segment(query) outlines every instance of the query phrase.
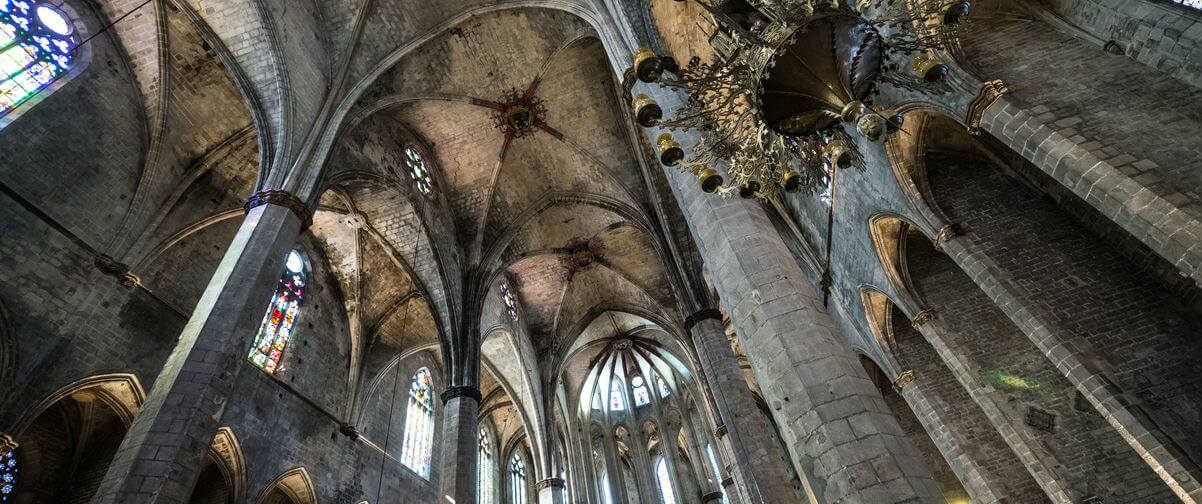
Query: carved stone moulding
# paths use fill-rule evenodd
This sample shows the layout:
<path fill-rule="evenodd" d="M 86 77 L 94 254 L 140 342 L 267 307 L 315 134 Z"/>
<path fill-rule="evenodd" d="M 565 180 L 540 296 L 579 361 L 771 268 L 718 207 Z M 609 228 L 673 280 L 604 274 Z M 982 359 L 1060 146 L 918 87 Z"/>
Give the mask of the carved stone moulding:
<path fill-rule="evenodd" d="M 964 121 L 969 132 L 974 135 L 979 135 L 981 132 L 981 122 L 985 111 L 1003 95 L 1007 93 L 1007 88 L 1001 80 L 992 80 L 982 83 L 977 92 L 967 105 L 964 117 Z"/>
<path fill-rule="evenodd" d="M 452 386 L 454 387 L 449 387 L 439 396 L 445 405 L 449 400 L 460 397 L 468 397 L 474 399 L 478 404 L 482 399 L 482 394 L 478 388 L 471 386 Z"/>
<path fill-rule="evenodd" d="M 312 223 L 312 212 L 305 203 L 287 191 L 281 190 L 264 190 L 256 193 L 250 197 L 244 207 L 244 211 L 248 212 L 254 208 L 268 204 L 285 207 L 291 211 L 302 221 L 301 230 L 307 229 Z"/>
<path fill-rule="evenodd" d="M 563 488 L 567 485 L 564 479 L 558 478 L 546 478 L 548 479 L 541 480 L 536 483 L 536 490 L 540 491 L 547 488 Z"/>

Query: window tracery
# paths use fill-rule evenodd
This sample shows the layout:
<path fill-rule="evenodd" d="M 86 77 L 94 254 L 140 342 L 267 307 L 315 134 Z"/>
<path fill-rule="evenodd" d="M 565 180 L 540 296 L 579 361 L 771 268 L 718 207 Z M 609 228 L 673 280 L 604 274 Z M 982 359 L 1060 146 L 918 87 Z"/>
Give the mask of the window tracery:
<path fill-rule="evenodd" d="M 10 450 L 0 456 L 0 502 L 7 502 L 9 497 L 14 494 L 15 487 L 19 470 L 14 450 Z"/>
<path fill-rule="evenodd" d="M 429 198 L 433 198 L 433 182 L 425 160 L 421 153 L 412 146 L 407 146 L 404 151 L 405 155 L 406 170 L 414 182 L 417 189 L 425 196 Z"/>
<path fill-rule="evenodd" d="M 431 377 L 427 368 L 423 367 L 416 372 L 411 382 L 406 415 L 401 462 L 415 472 L 424 478 L 429 478 L 430 464 L 433 436 L 434 410 L 433 411 Z"/>
<path fill-rule="evenodd" d="M 479 431 L 478 474 L 478 500 L 480 504 L 491 504 L 493 501 L 493 471 L 491 465 L 491 447 L 489 437 L 486 429 L 482 427 Z"/>
<path fill-rule="evenodd" d="M 69 70 L 74 60 L 76 43 L 73 24 L 62 11 L 52 5 L 28 0 L 0 0 L 0 118 L 43 89 Z"/>
<path fill-rule="evenodd" d="M 661 398 L 664 398 L 671 394 L 671 390 L 669 388 L 667 384 L 662 377 L 656 377 L 657 385 L 659 389 Z"/>
<path fill-rule="evenodd" d="M 625 409 L 624 399 L 623 398 L 624 392 L 622 384 L 620 380 L 615 378 L 611 381 L 610 396 L 610 411 L 621 411 Z"/>
<path fill-rule="evenodd" d="M 511 504 L 526 504 L 526 474 L 523 461 L 517 452 L 512 455 L 510 466 L 511 482 Z"/>
<path fill-rule="evenodd" d="M 643 406 L 649 404 L 649 393 L 642 377 L 640 376 L 635 376 L 631 382 L 634 401 L 636 407 Z"/>
<path fill-rule="evenodd" d="M 502 282 L 499 287 L 504 303 L 505 303 L 507 312 L 513 321 L 518 321 L 518 313 L 516 307 L 516 300 L 509 287 L 506 282 Z"/>
<path fill-rule="evenodd" d="M 662 499 L 663 504 L 675 504 L 676 502 L 665 459 L 661 457 L 656 464 L 656 476 Z"/>
<path fill-rule="evenodd" d="M 729 504 L 729 500 L 726 494 L 725 488 L 722 485 L 722 479 L 720 470 L 713 449 L 712 445 L 707 445 L 706 450 L 709 463 L 713 476 L 715 484 L 722 496 L 722 500 L 723 504 Z"/>
<path fill-rule="evenodd" d="M 252 363 L 270 374 L 278 370 L 282 358 L 300 310 L 306 280 L 305 269 L 305 262 L 298 251 L 294 250 L 289 253 L 285 263 L 285 270 L 281 276 L 249 353 L 248 358 Z"/>

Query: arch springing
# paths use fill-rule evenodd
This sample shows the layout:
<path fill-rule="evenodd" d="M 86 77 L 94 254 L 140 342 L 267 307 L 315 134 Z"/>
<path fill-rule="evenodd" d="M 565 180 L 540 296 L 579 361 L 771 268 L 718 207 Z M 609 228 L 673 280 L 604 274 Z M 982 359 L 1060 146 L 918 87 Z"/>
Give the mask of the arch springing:
<path fill-rule="evenodd" d="M 494 499 L 494 483 L 492 463 L 492 454 L 490 442 L 486 428 L 479 428 L 478 443 L 478 502 L 481 504 L 492 504 Z"/>
<path fill-rule="evenodd" d="M 511 458 L 510 467 L 511 504 L 526 504 L 526 474 L 524 464 L 519 454 L 515 452 Z"/>
<path fill-rule="evenodd" d="M 61 10 L 49 4 L 26 0 L 0 0 L 0 117 L 35 95 L 70 69 L 74 60 L 76 42 L 73 23 Z"/>
<path fill-rule="evenodd" d="M 640 376 L 635 376 L 631 381 L 632 391 L 634 399 L 634 403 L 636 407 L 643 406 L 649 404 L 649 393 L 643 378 Z"/>
<path fill-rule="evenodd" d="M 278 283 L 248 356 L 249 360 L 269 374 L 274 373 L 278 368 L 300 310 L 306 280 L 305 263 L 298 250 L 289 251 L 285 264 L 285 269 Z"/>
<path fill-rule="evenodd" d="M 414 182 L 418 190 L 425 196 L 429 198 L 433 198 L 433 183 L 431 175 L 424 158 L 418 150 L 412 146 L 407 146 L 404 151 L 405 155 L 406 170 Z"/>
<path fill-rule="evenodd" d="M 658 485 L 662 498 L 663 504 L 675 504 L 676 502 L 671 482 L 669 476 L 668 468 L 665 460 L 662 456 L 656 464 L 656 476 Z"/>
<path fill-rule="evenodd" d="M 423 367 L 416 372 L 412 379 L 407 407 L 401 461 L 406 466 L 424 478 L 429 478 L 432 449 L 434 417 L 431 377 L 427 368 Z"/>

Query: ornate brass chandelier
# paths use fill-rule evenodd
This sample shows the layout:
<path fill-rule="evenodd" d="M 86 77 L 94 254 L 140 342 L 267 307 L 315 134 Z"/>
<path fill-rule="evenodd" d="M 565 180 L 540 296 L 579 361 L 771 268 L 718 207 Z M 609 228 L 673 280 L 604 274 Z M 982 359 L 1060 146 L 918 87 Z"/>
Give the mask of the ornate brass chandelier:
<path fill-rule="evenodd" d="M 644 47 L 636 51 L 625 88 L 633 87 L 633 78 L 683 91 L 689 99 L 666 120 L 658 103 L 643 93 L 630 101 L 640 126 L 701 131 L 701 139 L 687 156 L 670 132 L 656 138 L 661 162 L 696 175 L 703 191 L 766 199 L 780 191 L 818 193 L 835 169 L 863 164 L 845 124 L 872 142 L 902 129 L 903 117 L 895 111 L 872 103 L 879 82 L 909 89 L 940 93 L 948 68 L 933 55 L 931 50 L 944 47 L 964 31 L 971 4 L 966 0 L 862 0 L 856 5 L 841 5 L 835 0 L 696 0 L 707 13 L 711 29 L 707 34 L 715 57 L 708 63 L 694 56 L 684 68 Z M 713 163 L 720 158 L 729 162 L 726 182 Z M 891 58 L 907 58 L 907 66 L 892 62 Z"/>

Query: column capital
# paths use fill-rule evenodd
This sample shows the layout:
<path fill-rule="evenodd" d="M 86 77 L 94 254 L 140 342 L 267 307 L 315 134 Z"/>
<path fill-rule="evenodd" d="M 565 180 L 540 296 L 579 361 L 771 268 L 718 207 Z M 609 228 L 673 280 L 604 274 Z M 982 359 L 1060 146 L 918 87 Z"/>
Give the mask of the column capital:
<path fill-rule="evenodd" d="M 720 439 L 728 434 L 728 429 L 726 424 L 722 424 L 717 427 L 715 431 L 715 437 Z"/>
<path fill-rule="evenodd" d="M 473 386 L 463 386 L 456 386 L 450 387 L 440 394 L 443 405 L 452 399 L 460 397 L 468 397 L 474 399 L 477 404 L 482 400 L 482 395 L 479 389 Z"/>
<path fill-rule="evenodd" d="M 566 481 L 560 478 L 554 477 L 552 478 L 548 478 L 537 482 L 535 486 L 536 486 L 536 490 L 540 491 L 547 488 L 564 488 L 566 485 Z"/>
<path fill-rule="evenodd" d="M 704 503 L 720 501 L 723 495 L 721 491 L 714 491 L 704 494 L 702 497 L 702 502 Z"/>
<path fill-rule="evenodd" d="M 0 455 L 10 452 L 18 447 L 18 443 L 10 436 L 6 434 L 0 433 Z"/>
<path fill-rule="evenodd" d="M 901 393 L 901 391 L 915 380 L 915 374 L 913 370 L 906 370 L 899 375 L 893 382 L 893 388 L 896 392 Z"/>
<path fill-rule="evenodd" d="M 302 231 L 310 226 L 312 222 L 312 213 L 307 204 L 288 192 L 283 190 L 265 190 L 256 193 L 250 197 L 244 207 L 244 211 L 248 212 L 254 208 L 268 204 L 285 207 L 294 213 L 301 221 L 302 225 L 301 227 Z"/>
<path fill-rule="evenodd" d="M 691 330 L 694 325 L 705 319 L 712 319 L 720 321 L 722 320 L 722 315 L 721 311 L 715 308 L 704 308 L 686 317 L 684 324 L 685 330 Z"/>

